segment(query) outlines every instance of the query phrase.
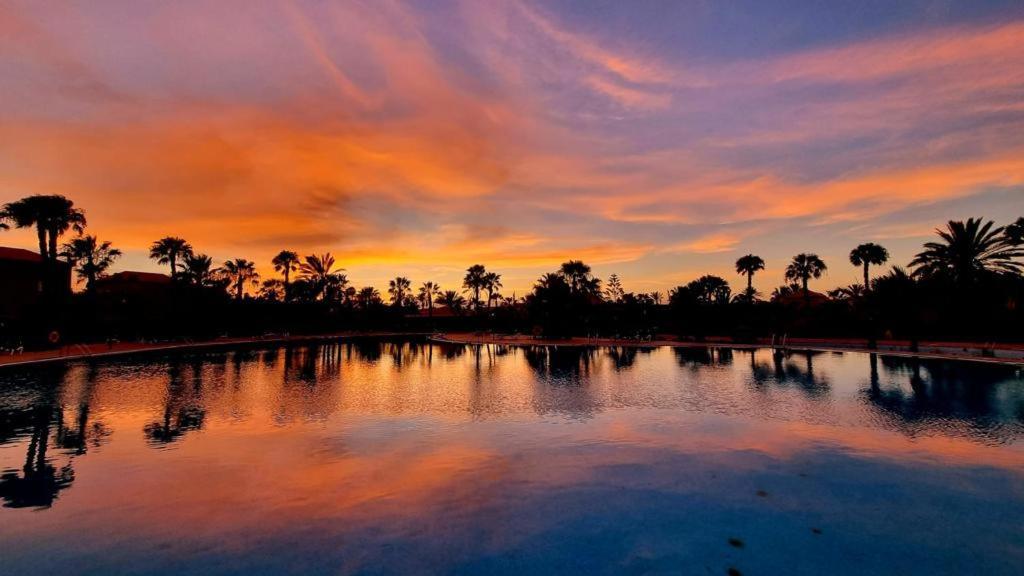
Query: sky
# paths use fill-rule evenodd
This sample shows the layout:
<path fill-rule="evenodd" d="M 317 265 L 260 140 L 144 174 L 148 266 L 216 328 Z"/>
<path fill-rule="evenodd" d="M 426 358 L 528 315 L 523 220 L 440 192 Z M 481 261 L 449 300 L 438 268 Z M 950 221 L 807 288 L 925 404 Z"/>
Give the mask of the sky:
<path fill-rule="evenodd" d="M 181 236 L 218 261 L 239 257 L 256 261 L 264 278 L 275 276 L 269 261 L 281 249 L 334 254 L 354 285 L 383 287 L 397 274 L 458 289 L 464 269 L 478 262 L 503 275 L 504 294 L 524 294 L 539 276 L 571 258 L 584 260 L 603 278 L 617 272 L 628 292 L 663 291 L 710 272 L 743 287 L 733 262 L 751 252 L 768 261 L 755 283 L 765 293 L 782 282 L 785 264 L 797 252 L 816 252 L 830 268 L 813 289 L 856 283 L 860 271 L 848 262 L 849 249 L 868 240 L 888 246 L 894 264 L 906 264 L 945 219 L 983 216 L 1003 225 L 1024 214 L 1024 3 L 1017 1 L 635 1 L 437 0 L 418 2 L 85 1 L 51 2 L 4 0 L 0 8 L 0 203 L 31 194 L 64 194 L 87 212 L 89 231 L 125 251 L 115 270 L 162 270 L 147 258 L 149 243 L 165 235 Z M 33 248 L 35 240 L 28 230 L 0 233 L 0 244 Z"/>

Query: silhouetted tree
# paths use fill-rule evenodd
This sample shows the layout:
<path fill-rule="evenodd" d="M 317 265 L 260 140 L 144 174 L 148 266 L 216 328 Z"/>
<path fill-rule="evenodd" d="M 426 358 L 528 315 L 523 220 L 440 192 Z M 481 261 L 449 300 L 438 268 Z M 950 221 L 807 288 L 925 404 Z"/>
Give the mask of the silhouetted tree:
<path fill-rule="evenodd" d="M 4 205 L 2 210 L 3 220 L 13 223 L 17 228 L 28 228 L 35 227 L 38 241 L 40 256 L 50 263 L 56 262 L 58 254 L 57 248 L 59 237 L 71 229 L 81 234 L 86 224 L 86 219 L 83 211 L 74 207 L 74 202 L 60 195 L 32 195 Z"/>
<path fill-rule="evenodd" d="M 301 262 L 299 255 L 295 252 L 287 250 L 282 250 L 271 260 L 275 270 L 283 275 L 283 283 L 284 297 L 287 298 L 288 289 L 290 284 L 290 277 L 291 273 L 299 270 Z"/>
<path fill-rule="evenodd" d="M 300 270 L 304 278 L 311 283 L 315 292 L 319 295 L 321 299 L 326 301 L 328 297 L 327 293 L 332 277 L 336 271 L 334 270 L 335 259 L 329 252 L 321 255 L 309 255 L 305 257 L 305 261 L 300 265 Z"/>
<path fill-rule="evenodd" d="M 703 304 L 723 304 L 728 303 L 731 296 L 731 289 L 727 281 L 720 277 L 712 275 L 705 275 L 689 283 L 686 287 L 694 296 L 697 302 Z"/>
<path fill-rule="evenodd" d="M 243 296 L 246 283 L 254 286 L 258 285 L 259 274 L 256 272 L 254 263 L 244 259 L 239 258 L 225 262 L 221 270 L 226 279 L 229 281 L 229 285 L 235 293 L 235 298 L 240 301 Z"/>
<path fill-rule="evenodd" d="M 411 282 L 408 278 L 402 277 L 397 277 L 389 281 L 389 285 L 388 292 L 393 305 L 397 308 L 401 308 L 405 303 L 410 291 L 411 286 Z"/>
<path fill-rule="evenodd" d="M 467 269 L 463 282 L 463 287 L 472 293 L 472 303 L 475 309 L 479 310 L 480 304 L 480 292 L 484 289 L 487 272 L 484 266 L 480 264 L 475 264 Z"/>
<path fill-rule="evenodd" d="M 866 243 L 857 246 L 849 253 L 849 258 L 852 265 L 863 267 L 863 288 L 866 293 L 870 288 L 869 269 L 870 265 L 882 265 L 890 258 L 887 249 L 880 245 L 873 243 Z"/>
<path fill-rule="evenodd" d="M 432 318 L 434 300 L 441 294 L 440 286 L 432 281 L 426 281 L 419 287 L 418 297 L 421 307 L 428 309 L 428 316 Z"/>
<path fill-rule="evenodd" d="M 90 292 L 94 292 L 96 279 L 104 275 L 106 271 L 122 253 L 119 249 L 113 248 L 110 241 L 99 243 L 95 236 L 81 236 L 71 240 L 64 245 L 63 254 L 74 267 L 79 278 L 86 280 L 86 289 Z"/>
<path fill-rule="evenodd" d="M 619 302 L 625 293 L 622 286 L 621 281 L 618 275 L 613 273 L 608 279 L 605 290 L 605 297 L 612 302 Z"/>
<path fill-rule="evenodd" d="M 765 261 L 760 257 L 752 254 L 748 254 L 737 259 L 735 265 L 736 273 L 747 277 L 747 284 L 746 295 L 748 300 L 752 302 L 756 293 L 753 288 L 752 281 L 754 274 L 758 271 L 764 270 L 765 266 Z"/>
<path fill-rule="evenodd" d="M 150 258 L 156 260 L 160 264 L 168 264 L 170 268 L 170 273 L 172 280 L 177 280 L 178 276 L 177 263 L 193 253 L 192 247 L 188 242 L 181 238 L 175 237 L 165 237 L 153 243 L 150 249 Z"/>
<path fill-rule="evenodd" d="M 1005 227 L 1004 232 L 1007 242 L 1015 246 L 1019 246 L 1024 245 L 1024 217 L 1019 217 L 1015 222 Z"/>
<path fill-rule="evenodd" d="M 277 302 L 283 301 L 285 297 L 285 285 L 283 281 L 279 279 L 267 279 L 262 282 L 257 296 L 262 300 Z"/>
<path fill-rule="evenodd" d="M 466 305 L 466 301 L 464 297 L 454 290 L 448 290 L 438 295 L 435 301 L 436 303 L 441 304 L 447 307 L 457 314 L 461 314 Z"/>
<path fill-rule="evenodd" d="M 500 274 L 493 272 L 487 272 L 483 278 L 483 289 L 488 293 L 487 306 L 490 309 L 492 301 L 497 297 L 501 298 L 498 292 L 502 286 Z"/>
<path fill-rule="evenodd" d="M 601 293 L 600 288 L 600 280 L 592 276 L 590 267 L 581 261 L 571 260 L 562 264 L 560 268 L 559 273 L 565 280 L 574 294 L 584 294 L 590 296 L 600 297 Z"/>
<path fill-rule="evenodd" d="M 367 311 L 369 308 L 382 304 L 380 294 L 376 288 L 367 286 L 359 290 L 356 296 L 356 300 L 360 307 Z"/>
<path fill-rule="evenodd" d="M 785 271 L 785 279 L 792 281 L 800 281 L 804 295 L 805 301 L 809 301 L 809 291 L 808 284 L 810 278 L 819 279 L 827 268 L 826 264 L 815 254 L 801 253 L 794 257 L 792 261 L 787 267 Z"/>
<path fill-rule="evenodd" d="M 215 284 L 215 271 L 212 258 L 204 254 L 197 254 L 189 253 L 184 256 L 182 276 L 189 282 L 197 286 L 211 286 Z"/>
<path fill-rule="evenodd" d="M 1013 260 L 1024 255 L 1024 250 L 1012 244 L 1005 235 L 1003 227 L 995 227 L 992 221 L 983 222 L 980 218 L 970 218 L 966 221 L 949 221 L 945 230 L 936 229 L 941 242 L 929 242 L 924 245 L 925 250 L 917 254 L 911 263 L 915 276 L 948 279 L 961 286 L 967 286 L 987 275 L 999 273 L 1020 273 L 1024 268 L 1024 263 Z"/>

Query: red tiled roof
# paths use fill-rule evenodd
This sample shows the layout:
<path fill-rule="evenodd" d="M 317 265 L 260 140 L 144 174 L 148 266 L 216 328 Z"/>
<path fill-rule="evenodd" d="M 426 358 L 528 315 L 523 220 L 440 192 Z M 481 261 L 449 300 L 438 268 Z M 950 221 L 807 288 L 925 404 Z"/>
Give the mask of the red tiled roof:
<path fill-rule="evenodd" d="M 41 262 L 42 258 L 39 254 L 28 250 L 18 248 L 6 247 L 0 246 L 0 260 L 10 260 L 36 262 Z"/>

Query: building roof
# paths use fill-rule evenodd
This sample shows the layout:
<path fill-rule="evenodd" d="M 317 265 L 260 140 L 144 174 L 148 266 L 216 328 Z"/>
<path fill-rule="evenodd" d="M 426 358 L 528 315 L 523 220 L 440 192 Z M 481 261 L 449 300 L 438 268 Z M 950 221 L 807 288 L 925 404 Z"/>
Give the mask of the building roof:
<path fill-rule="evenodd" d="M 97 280 L 97 282 L 101 282 L 107 284 L 130 283 L 159 284 L 171 284 L 171 278 L 165 274 L 134 271 L 122 271 Z"/>
<path fill-rule="evenodd" d="M 792 293 L 773 299 L 773 301 L 785 305 L 794 305 L 801 306 L 809 304 L 811 306 L 818 306 L 831 300 L 827 295 L 812 290 L 808 290 L 807 297 L 801 289 Z"/>
<path fill-rule="evenodd" d="M 0 246 L 0 260 L 9 260 L 35 262 L 41 262 L 42 258 L 38 253 L 23 249 L 10 247 L 4 247 Z"/>

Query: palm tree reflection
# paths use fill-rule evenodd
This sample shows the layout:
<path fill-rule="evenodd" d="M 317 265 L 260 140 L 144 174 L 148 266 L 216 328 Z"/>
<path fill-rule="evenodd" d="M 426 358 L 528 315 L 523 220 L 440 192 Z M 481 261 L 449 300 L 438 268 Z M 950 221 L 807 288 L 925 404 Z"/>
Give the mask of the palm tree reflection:
<path fill-rule="evenodd" d="M 170 444 L 182 437 L 186 432 L 202 429 L 206 414 L 202 404 L 202 387 L 200 378 L 196 378 L 192 387 L 186 386 L 183 380 L 180 361 L 174 359 L 168 369 L 168 387 L 162 420 L 144 425 L 144 434 L 150 443 L 157 446 Z"/>
<path fill-rule="evenodd" d="M 0 408 L 0 442 L 20 436 L 21 430 L 30 427 L 31 431 L 24 463 L 20 472 L 16 470 L 5 470 L 0 476 L 0 499 L 5 507 L 11 508 L 34 507 L 51 507 L 60 491 L 69 487 L 74 479 L 72 461 L 75 454 L 83 453 L 86 440 L 86 425 L 90 393 L 83 394 L 79 410 L 77 434 L 71 435 L 63 433 L 62 415 L 58 395 L 67 369 L 64 365 L 48 366 L 34 388 L 25 389 L 24 393 L 33 399 L 27 407 Z M 66 442 L 76 449 L 69 455 L 67 462 L 59 467 L 55 466 L 48 455 L 51 431 L 56 416 L 58 431 L 55 439 L 58 446 Z"/>
<path fill-rule="evenodd" d="M 994 442 L 1006 442 L 1024 432 L 1024 391 L 1018 386 L 1006 386 L 1017 379 L 1012 367 L 997 365 L 984 365 L 888 356 L 881 356 L 882 374 L 877 369 L 878 357 L 871 358 L 871 378 L 864 396 L 868 402 L 886 416 L 891 425 L 912 436 L 925 431 L 972 437 Z"/>

